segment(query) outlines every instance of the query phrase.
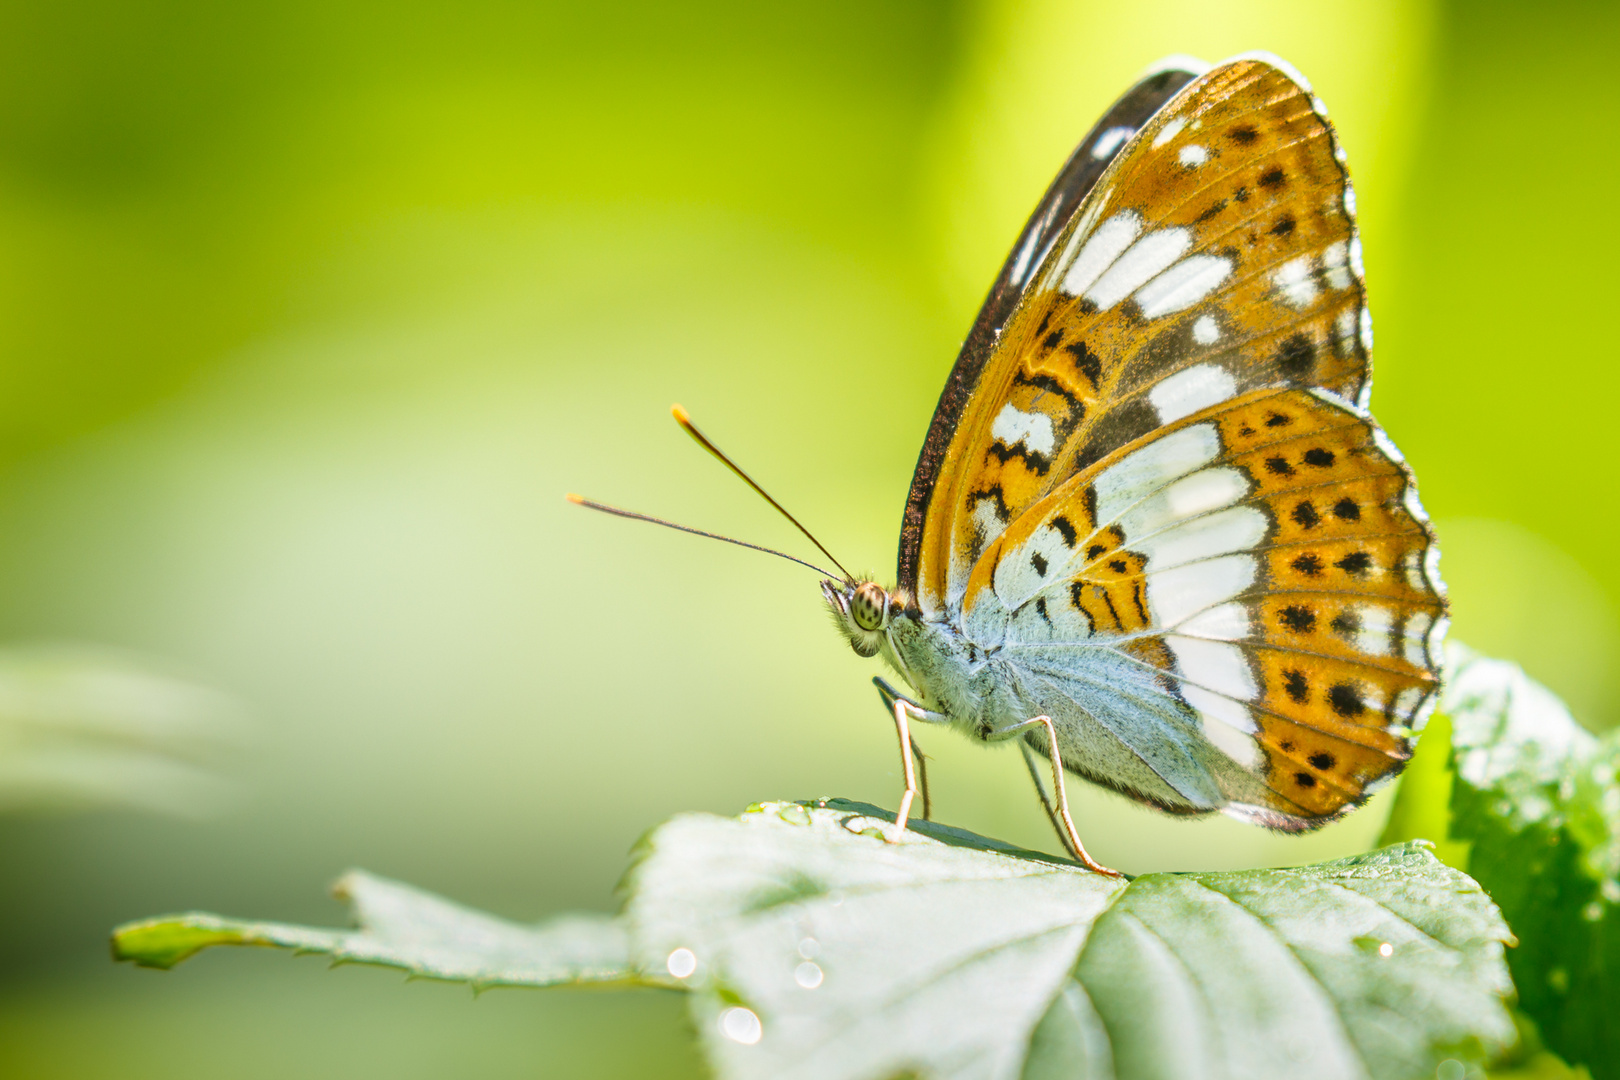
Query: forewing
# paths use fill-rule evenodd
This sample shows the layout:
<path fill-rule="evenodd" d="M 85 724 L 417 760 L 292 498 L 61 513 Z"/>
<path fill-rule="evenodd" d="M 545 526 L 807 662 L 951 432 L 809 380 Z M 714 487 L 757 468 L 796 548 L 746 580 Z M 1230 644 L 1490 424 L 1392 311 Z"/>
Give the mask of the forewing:
<path fill-rule="evenodd" d="M 947 380 L 922 447 L 907 504 L 900 545 L 899 579 L 902 586 L 910 590 L 916 571 L 917 544 L 929 498 L 957 424 L 1033 274 L 1044 264 L 1049 252 L 1103 172 L 1129 142 L 1130 138 L 1170 99 L 1207 69 L 1207 65 L 1180 58 L 1161 63 L 1118 99 L 1083 138 L 1039 202 L 990 289 Z"/>
<path fill-rule="evenodd" d="M 901 583 L 925 614 L 958 612 L 979 555 L 1023 512 L 1080 470 L 1157 428 L 1256 387 L 1322 387 L 1359 402 L 1368 382 L 1368 331 L 1352 191 L 1332 129 L 1306 84 L 1276 60 L 1241 59 L 1219 66 L 1181 90 L 1130 139 L 1050 246 L 972 386 L 955 388 L 961 401 L 937 469 L 914 480 L 912 503 L 924 508 L 902 535 Z"/>
<path fill-rule="evenodd" d="M 1265 786 L 1226 793 L 1271 825 L 1303 828 L 1359 802 L 1374 783 L 1399 771 L 1436 690 L 1445 604 L 1434 562 L 1436 551 L 1410 473 L 1364 411 L 1323 391 L 1260 388 L 1172 423 L 1091 465 L 1036 503 L 984 551 L 967 588 L 963 617 L 969 639 L 1016 656 L 1073 650 L 1077 644 L 1111 647 L 1157 677 L 1163 690 L 1178 700 L 1209 742 L 1239 767 L 1232 776 L 1258 777 Z M 1122 742 L 1144 733 L 1120 730 Z"/>

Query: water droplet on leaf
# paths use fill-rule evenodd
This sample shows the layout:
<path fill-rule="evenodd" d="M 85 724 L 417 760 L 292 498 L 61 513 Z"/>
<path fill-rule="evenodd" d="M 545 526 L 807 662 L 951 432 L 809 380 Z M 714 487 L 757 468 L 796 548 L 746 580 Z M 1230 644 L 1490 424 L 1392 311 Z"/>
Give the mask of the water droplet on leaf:
<path fill-rule="evenodd" d="M 753 1045 L 759 1042 L 763 1032 L 759 1017 L 751 1010 L 745 1007 L 736 1006 L 725 1009 L 720 1015 L 719 1020 L 720 1031 L 728 1038 L 743 1045 Z"/>
<path fill-rule="evenodd" d="M 692 950 L 684 947 L 680 947 L 672 951 L 667 958 L 666 967 L 671 975 L 680 979 L 685 979 L 694 973 L 697 967 L 697 960 Z"/>

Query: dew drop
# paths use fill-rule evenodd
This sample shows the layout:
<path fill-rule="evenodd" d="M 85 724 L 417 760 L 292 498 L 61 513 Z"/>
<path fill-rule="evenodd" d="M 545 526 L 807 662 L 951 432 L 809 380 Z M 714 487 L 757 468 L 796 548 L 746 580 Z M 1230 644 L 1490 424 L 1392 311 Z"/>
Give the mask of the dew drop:
<path fill-rule="evenodd" d="M 1597 922 L 1602 920 L 1604 915 L 1604 906 L 1601 901 L 1592 901 L 1583 907 L 1582 912 L 1582 916 L 1586 921 L 1593 922 Z"/>
<path fill-rule="evenodd" d="M 745 1045 L 753 1045 L 759 1042 L 763 1034 L 761 1020 L 752 1010 L 738 1005 L 726 1009 L 720 1014 L 719 1024 L 722 1034 L 736 1042 Z"/>
<path fill-rule="evenodd" d="M 1436 1069 L 1436 1080 L 1464 1080 L 1467 1073 L 1466 1066 L 1460 1061 L 1453 1059 L 1448 1059 L 1441 1062 Z"/>
<path fill-rule="evenodd" d="M 798 965 L 794 973 L 794 978 L 798 985 L 806 989 L 814 989 L 820 986 L 824 978 L 823 970 L 816 964 L 807 960 Z"/>
<path fill-rule="evenodd" d="M 684 979 L 692 975 L 697 967 L 697 960 L 693 951 L 683 946 L 672 951 L 667 957 L 666 966 L 671 975 L 680 979 Z"/>
<path fill-rule="evenodd" d="M 1387 941 L 1379 945 L 1378 950 L 1378 954 L 1384 958 L 1388 958 L 1392 956 L 1394 951 L 1393 945 Z"/>
<path fill-rule="evenodd" d="M 820 954 L 820 944 L 814 937 L 805 937 L 799 942 L 797 950 L 799 955 L 806 960 L 813 960 Z"/>

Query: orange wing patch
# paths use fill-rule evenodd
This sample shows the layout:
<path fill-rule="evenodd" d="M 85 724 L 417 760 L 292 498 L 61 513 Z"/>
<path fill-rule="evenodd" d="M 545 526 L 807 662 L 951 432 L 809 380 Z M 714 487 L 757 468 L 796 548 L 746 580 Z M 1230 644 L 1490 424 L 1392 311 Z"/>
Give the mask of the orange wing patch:
<path fill-rule="evenodd" d="M 1303 398 L 1298 405 L 1277 399 L 1259 400 L 1222 417 L 1221 428 L 1275 525 L 1265 553 L 1265 584 L 1249 601 L 1252 627 L 1249 650 L 1263 692 L 1254 707 L 1266 758 L 1265 781 L 1278 797 L 1277 810 L 1290 802 L 1315 818 L 1359 802 L 1371 784 L 1398 771 L 1410 754 L 1410 726 L 1437 689 L 1439 658 L 1430 650 L 1431 635 L 1444 615 L 1445 603 L 1423 565 L 1433 537 L 1406 501 L 1412 482 L 1402 466 L 1380 446 L 1370 422 L 1315 399 Z"/>

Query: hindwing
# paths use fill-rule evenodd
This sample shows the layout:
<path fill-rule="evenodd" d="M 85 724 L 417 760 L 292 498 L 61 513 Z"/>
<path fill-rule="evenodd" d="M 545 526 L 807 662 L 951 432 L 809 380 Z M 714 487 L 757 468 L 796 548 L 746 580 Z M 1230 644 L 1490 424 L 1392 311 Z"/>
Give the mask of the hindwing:
<path fill-rule="evenodd" d="M 1375 781 L 1394 774 L 1409 755 L 1409 739 L 1436 693 L 1445 607 L 1434 566 L 1435 550 L 1408 471 L 1364 412 L 1324 391 L 1261 388 L 1185 417 L 1095 462 L 1030 507 L 983 552 L 966 590 L 962 623 L 970 639 L 1018 658 L 1081 645 L 1106 645 L 1153 674 L 1217 750 L 1264 782 L 1264 789 L 1226 792 L 1230 800 L 1256 803 L 1269 823 L 1289 828 L 1357 803 Z"/>

